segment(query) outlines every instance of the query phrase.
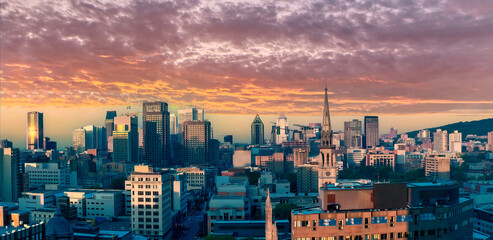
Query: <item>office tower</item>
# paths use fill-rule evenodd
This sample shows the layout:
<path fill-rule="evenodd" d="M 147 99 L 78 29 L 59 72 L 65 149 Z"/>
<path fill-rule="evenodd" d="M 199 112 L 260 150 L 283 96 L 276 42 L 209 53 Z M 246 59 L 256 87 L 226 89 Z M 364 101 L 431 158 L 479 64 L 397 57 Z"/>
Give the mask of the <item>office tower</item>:
<path fill-rule="evenodd" d="M 300 165 L 296 167 L 297 171 L 296 173 L 297 181 L 297 192 L 300 193 L 317 193 L 319 188 L 318 181 L 318 172 L 317 165 L 313 165 L 305 164 L 304 165 Z"/>
<path fill-rule="evenodd" d="M 439 153 L 448 151 L 448 134 L 446 130 L 444 131 L 440 130 L 442 129 L 437 129 L 437 130 L 433 135 L 433 145 L 434 151 Z"/>
<path fill-rule="evenodd" d="M 13 143 L 10 141 L 6 139 L 2 140 L 0 140 L 0 148 L 13 148 Z"/>
<path fill-rule="evenodd" d="M 195 164 L 203 164 L 210 163 L 210 152 L 209 145 L 212 138 L 211 127 L 211 123 L 207 121 L 185 121 L 183 125 L 184 161 L 186 165 Z"/>
<path fill-rule="evenodd" d="M 126 184 L 131 188 L 131 227 L 134 234 L 147 236 L 153 239 L 169 239 L 171 232 L 172 225 L 171 218 L 171 177 L 169 173 L 159 172 L 155 172 L 151 167 L 143 165 L 137 165 Z"/>
<path fill-rule="evenodd" d="M 453 133 L 449 134 L 449 151 L 452 152 L 461 153 L 462 151 L 462 133 L 458 132 L 458 130 L 455 130 Z"/>
<path fill-rule="evenodd" d="M 233 144 L 233 135 L 225 135 L 224 138 L 224 143 L 228 143 Z"/>
<path fill-rule="evenodd" d="M 178 117 L 177 121 L 179 125 L 182 125 L 184 122 L 189 121 L 204 121 L 204 109 L 197 108 L 196 106 L 190 106 L 185 109 L 182 109 L 178 110 Z"/>
<path fill-rule="evenodd" d="M 263 145 L 264 143 L 264 125 L 258 114 L 257 114 L 254 119 L 251 125 L 251 144 L 254 145 Z"/>
<path fill-rule="evenodd" d="M 276 143 L 277 129 L 276 125 L 272 125 L 271 132 L 271 145 L 272 143 L 274 145 L 278 143 Z"/>
<path fill-rule="evenodd" d="M 38 149 L 43 149 L 43 140 L 44 134 L 43 113 L 37 112 L 29 112 L 27 116 L 27 149 L 31 150 Z"/>
<path fill-rule="evenodd" d="M 138 141 L 138 117 L 134 115 L 132 116 L 120 116 L 114 118 L 113 144 L 113 162 L 119 162 L 138 163 L 138 148 L 139 150 Z"/>
<path fill-rule="evenodd" d="M 29 181 L 29 187 L 32 188 L 43 189 L 46 184 L 55 185 L 67 185 L 67 180 L 66 174 L 67 174 L 66 170 L 60 166 L 58 162 L 35 162 L 33 163 L 24 163 L 25 173 L 26 171 Z"/>
<path fill-rule="evenodd" d="M 319 160 L 318 165 L 319 177 L 318 181 L 320 190 L 328 184 L 335 184 L 337 180 L 337 175 L 338 173 L 335 152 L 335 148 L 332 143 L 332 136 L 333 134 L 331 126 L 327 88 L 325 88 L 325 97 L 323 115 L 323 119 L 321 133 L 321 138 Z"/>
<path fill-rule="evenodd" d="M 21 187 L 19 182 L 20 178 L 19 173 L 19 150 L 12 148 L 0 148 L 0 182 L 1 180 L 0 189 L 0 202 L 17 202 L 20 194 Z"/>
<path fill-rule="evenodd" d="M 180 132 L 178 128 L 178 122 L 177 115 L 175 114 L 170 114 L 170 134 L 178 134 Z"/>
<path fill-rule="evenodd" d="M 77 153 L 81 153 L 85 151 L 86 149 L 85 145 L 86 141 L 85 130 L 83 129 L 77 129 L 73 131 L 73 147 Z"/>
<path fill-rule="evenodd" d="M 96 126 L 94 130 L 95 130 L 95 148 L 98 149 L 106 149 L 108 148 L 107 144 L 108 139 L 107 138 L 107 130 L 105 126 Z"/>
<path fill-rule="evenodd" d="M 89 149 L 95 149 L 96 147 L 96 139 L 95 126 L 93 125 L 88 125 L 83 127 L 84 131 L 85 129 L 85 146 L 86 150 Z"/>
<path fill-rule="evenodd" d="M 114 119 L 117 115 L 116 111 L 107 111 L 106 114 L 105 122 L 106 134 L 106 138 L 108 142 L 108 137 L 112 136 L 114 129 Z"/>
<path fill-rule="evenodd" d="M 354 120 L 346 122 L 344 124 L 345 129 L 344 130 L 344 144 L 346 148 L 361 148 L 362 146 L 362 122 L 356 119 L 352 119 Z"/>
<path fill-rule="evenodd" d="M 379 125 L 378 116 L 365 116 L 364 118 L 365 138 L 365 148 L 370 148 L 375 147 L 379 145 Z"/>
<path fill-rule="evenodd" d="M 281 144 L 286 141 L 289 141 L 289 135 L 288 120 L 284 114 L 285 113 L 281 113 L 281 114 L 276 121 L 276 144 Z"/>
<path fill-rule="evenodd" d="M 488 132 L 488 141 L 489 151 L 493 151 L 493 130 L 492 132 Z"/>
<path fill-rule="evenodd" d="M 143 159 L 145 164 L 151 165 L 154 167 L 167 167 L 170 162 L 171 153 L 170 148 L 170 115 L 168 111 L 168 104 L 164 102 L 148 102 L 143 104 L 143 131 L 144 135 L 143 140 Z"/>
<path fill-rule="evenodd" d="M 431 181 L 441 180 L 446 181 L 450 180 L 450 158 L 446 157 L 445 155 L 434 154 L 430 155 L 429 155 L 424 158 L 425 176 Z"/>

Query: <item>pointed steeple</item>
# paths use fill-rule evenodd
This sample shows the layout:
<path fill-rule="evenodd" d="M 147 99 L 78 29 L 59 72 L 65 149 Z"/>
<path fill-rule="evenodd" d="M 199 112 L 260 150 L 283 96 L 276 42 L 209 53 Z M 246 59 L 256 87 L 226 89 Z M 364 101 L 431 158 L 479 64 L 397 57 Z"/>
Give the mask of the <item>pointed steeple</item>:
<path fill-rule="evenodd" d="M 331 148 L 332 146 L 332 131 L 330 117 L 329 104 L 328 99 L 327 86 L 325 89 L 325 98 L 324 102 L 323 119 L 321 137 L 321 143 L 320 148 Z"/>
<path fill-rule="evenodd" d="M 268 240 L 273 240 L 273 231 L 272 216 L 273 212 L 272 205 L 270 197 L 270 192 L 268 187 L 266 192 L 265 211 L 265 239 Z"/>

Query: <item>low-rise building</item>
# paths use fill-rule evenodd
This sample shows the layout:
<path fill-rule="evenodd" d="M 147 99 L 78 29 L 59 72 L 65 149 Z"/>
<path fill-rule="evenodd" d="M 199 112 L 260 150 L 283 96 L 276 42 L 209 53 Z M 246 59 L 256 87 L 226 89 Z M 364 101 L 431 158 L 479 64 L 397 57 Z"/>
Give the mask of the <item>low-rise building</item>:
<path fill-rule="evenodd" d="M 243 220 L 250 219 L 250 206 L 246 196 L 224 196 L 216 195 L 212 197 L 209 203 L 209 208 L 207 211 L 207 219 L 208 233 L 211 233 L 213 228 L 216 221 L 239 221 Z"/>

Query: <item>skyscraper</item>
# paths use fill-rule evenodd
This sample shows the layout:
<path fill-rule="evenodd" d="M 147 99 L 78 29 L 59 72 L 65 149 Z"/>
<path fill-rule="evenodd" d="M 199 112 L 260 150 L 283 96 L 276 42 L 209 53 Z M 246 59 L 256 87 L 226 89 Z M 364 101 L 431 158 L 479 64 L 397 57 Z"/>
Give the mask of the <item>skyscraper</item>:
<path fill-rule="evenodd" d="M 89 149 L 96 149 L 96 133 L 95 126 L 93 125 L 88 125 L 83 127 L 84 131 L 85 129 L 85 146 L 86 150 Z"/>
<path fill-rule="evenodd" d="M 233 144 L 233 135 L 225 135 L 224 138 L 224 143 L 228 143 Z"/>
<path fill-rule="evenodd" d="M 73 131 L 73 147 L 76 151 L 77 153 L 81 153 L 85 151 L 86 150 L 85 145 L 85 130 L 83 129 L 77 129 Z"/>
<path fill-rule="evenodd" d="M 378 116 L 365 116 L 364 119 L 365 144 L 365 148 L 369 148 L 378 146 L 379 144 L 379 125 Z"/>
<path fill-rule="evenodd" d="M 168 111 L 168 104 L 164 102 L 148 102 L 143 104 L 143 159 L 145 164 L 151 165 L 154 167 L 165 167 L 169 165 L 171 155 L 170 148 L 170 115 Z"/>
<path fill-rule="evenodd" d="M 186 108 L 178 110 L 178 124 L 181 125 L 185 122 L 188 121 L 204 121 L 204 109 L 197 108 L 196 106 L 190 106 Z"/>
<path fill-rule="evenodd" d="M 0 189 L 0 202 L 17 202 L 20 192 L 20 186 L 19 182 L 20 178 L 19 173 L 19 150 L 11 148 L 0 148 L 0 182 L 1 180 Z"/>
<path fill-rule="evenodd" d="M 254 145 L 263 145 L 264 143 L 264 125 L 258 114 L 257 114 L 254 119 L 251 125 L 251 144 Z"/>
<path fill-rule="evenodd" d="M 178 122 L 176 121 L 178 121 L 177 116 L 176 114 L 170 114 L 170 134 L 178 134 L 179 132 L 178 126 Z"/>
<path fill-rule="evenodd" d="M 44 135 L 43 124 L 43 113 L 37 112 L 29 112 L 27 116 L 27 145 L 27 149 L 31 150 L 38 149 L 43 149 L 43 139 Z"/>
<path fill-rule="evenodd" d="M 332 143 L 332 138 L 333 134 L 331 126 L 329 106 L 327 91 L 327 88 L 325 88 L 325 97 L 324 106 L 322 127 L 321 132 L 321 142 L 319 147 L 320 149 L 319 162 L 318 164 L 319 168 L 318 170 L 319 174 L 318 182 L 320 190 L 328 184 L 335 184 L 337 180 L 337 174 L 338 174 L 336 162 L 337 160 L 335 154 L 335 148 Z"/>
<path fill-rule="evenodd" d="M 195 164 L 202 164 L 210 162 L 210 149 L 209 145 L 212 137 L 211 128 L 211 123 L 208 121 L 187 121 L 183 123 L 183 132 L 184 154 L 184 161 L 186 165 Z"/>
<path fill-rule="evenodd" d="M 436 129 L 438 130 L 434 133 L 433 134 L 433 150 L 439 153 L 448 151 L 448 134 L 446 130 L 444 131 L 440 130 L 442 129 Z"/>
<path fill-rule="evenodd" d="M 344 144 L 346 148 L 361 148 L 362 146 L 362 122 L 356 119 L 353 119 L 353 121 L 349 121 L 344 123 Z"/>
<path fill-rule="evenodd" d="M 120 116 L 114 118 L 113 145 L 113 160 L 116 162 L 121 162 L 138 163 L 138 151 L 139 147 L 138 138 L 138 117 L 134 115 L 132 116 Z"/>
<path fill-rule="evenodd" d="M 288 120 L 284 113 L 281 113 L 281 114 L 276 121 L 276 128 L 277 126 L 276 133 L 276 144 L 281 144 L 286 141 L 289 141 L 289 137 Z"/>
<path fill-rule="evenodd" d="M 108 142 L 108 137 L 112 136 L 114 129 L 114 119 L 117 115 L 116 111 L 107 111 L 106 114 L 105 122 L 106 134 L 106 139 Z"/>
<path fill-rule="evenodd" d="M 94 130 L 95 148 L 100 149 L 107 149 L 107 130 L 105 126 L 96 126 Z"/>

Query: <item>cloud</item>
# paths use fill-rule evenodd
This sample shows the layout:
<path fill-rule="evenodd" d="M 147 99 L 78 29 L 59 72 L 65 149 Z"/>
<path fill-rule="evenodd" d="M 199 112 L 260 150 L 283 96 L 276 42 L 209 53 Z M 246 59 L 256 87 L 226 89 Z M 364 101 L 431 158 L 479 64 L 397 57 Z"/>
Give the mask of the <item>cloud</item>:
<path fill-rule="evenodd" d="M 394 114 L 450 112 L 483 112 L 491 107 L 493 99 L 492 69 L 493 57 L 493 5 L 487 1 L 482 4 L 447 1 L 245 1 L 217 2 L 196 0 L 174 1 L 10 1 L 1 4 L 2 15 L 1 34 L 1 84 L 2 104 L 13 106 L 55 105 L 60 106 L 103 106 L 138 105 L 143 101 L 166 101 L 175 107 L 194 103 L 216 113 L 275 113 L 318 114 L 322 108 L 323 88 L 326 80 L 330 91 L 331 110 L 337 114 L 352 114 L 371 113 Z"/>

